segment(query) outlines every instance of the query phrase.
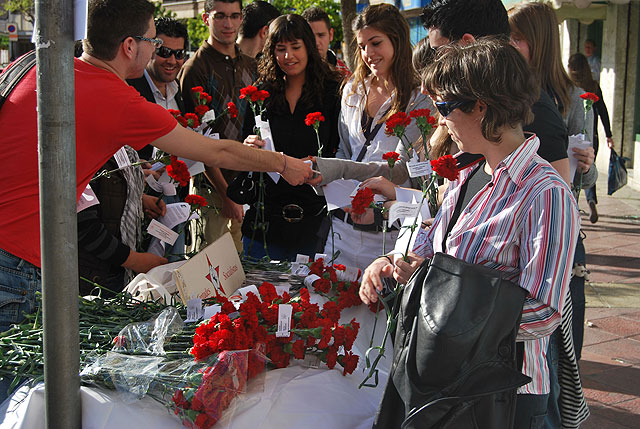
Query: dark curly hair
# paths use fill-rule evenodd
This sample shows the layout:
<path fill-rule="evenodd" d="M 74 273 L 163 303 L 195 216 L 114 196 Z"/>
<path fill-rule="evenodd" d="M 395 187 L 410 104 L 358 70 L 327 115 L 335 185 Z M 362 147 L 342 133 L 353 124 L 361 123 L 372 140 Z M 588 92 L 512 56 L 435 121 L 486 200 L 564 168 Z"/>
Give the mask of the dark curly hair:
<path fill-rule="evenodd" d="M 324 84 L 327 79 L 339 81 L 340 77 L 320 56 L 316 46 L 315 37 L 311 28 L 305 19 L 296 14 L 281 15 L 270 23 L 268 35 L 258 69 L 259 75 L 257 83 L 263 89 L 269 91 L 270 95 L 266 102 L 266 107 L 279 111 L 285 111 L 289 109 L 285 94 L 285 75 L 278 65 L 276 60 L 275 49 L 277 44 L 284 41 L 291 42 L 301 39 L 306 49 L 308 58 L 305 73 L 305 81 L 299 102 L 303 106 L 308 108 L 320 103 L 323 97 Z"/>

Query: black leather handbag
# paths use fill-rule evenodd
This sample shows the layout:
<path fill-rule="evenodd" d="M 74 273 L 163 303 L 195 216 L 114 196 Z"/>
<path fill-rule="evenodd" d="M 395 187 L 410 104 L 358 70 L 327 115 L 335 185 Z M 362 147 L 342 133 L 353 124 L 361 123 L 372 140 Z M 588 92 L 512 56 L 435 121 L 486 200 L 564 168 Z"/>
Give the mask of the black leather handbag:
<path fill-rule="evenodd" d="M 252 204 L 258 200 L 258 182 L 260 173 L 250 172 L 240 172 L 228 186 L 226 193 L 231 200 L 237 204 Z"/>
<path fill-rule="evenodd" d="M 513 428 L 517 387 L 532 381 L 517 370 L 515 342 L 526 291 L 515 284 L 502 278 L 501 272 L 482 266 L 468 263 L 445 254 L 437 253 L 431 261 L 425 261 L 408 282 L 402 293 L 394 344 L 394 356 L 388 382 L 374 424 L 375 428 Z"/>

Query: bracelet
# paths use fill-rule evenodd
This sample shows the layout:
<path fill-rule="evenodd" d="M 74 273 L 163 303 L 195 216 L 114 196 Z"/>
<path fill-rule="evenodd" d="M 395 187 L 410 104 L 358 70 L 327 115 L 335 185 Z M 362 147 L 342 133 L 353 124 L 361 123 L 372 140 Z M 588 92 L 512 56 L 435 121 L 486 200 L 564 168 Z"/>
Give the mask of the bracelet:
<path fill-rule="evenodd" d="M 279 174 L 283 175 L 286 169 L 287 165 L 286 155 L 282 152 L 279 153 L 283 156 L 282 157 L 284 162 L 284 167 L 283 165 L 282 171 L 279 172 Z"/>

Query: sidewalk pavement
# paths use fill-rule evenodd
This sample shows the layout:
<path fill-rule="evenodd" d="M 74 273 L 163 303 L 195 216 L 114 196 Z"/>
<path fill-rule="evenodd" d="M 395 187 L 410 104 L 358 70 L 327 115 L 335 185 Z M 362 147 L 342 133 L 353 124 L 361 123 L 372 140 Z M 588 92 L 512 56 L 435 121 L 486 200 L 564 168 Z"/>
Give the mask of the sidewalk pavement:
<path fill-rule="evenodd" d="M 587 268 L 590 272 L 589 282 L 585 286 L 586 298 L 585 333 L 582 357 L 579 363 L 584 392 L 591 411 L 591 417 L 582 425 L 582 429 L 603 429 L 640 428 L 640 192 L 627 186 L 621 189 L 611 196 L 606 196 L 606 171 L 597 183 L 599 221 L 595 224 L 589 223 L 589 210 L 583 192 L 580 199 L 580 208 L 586 212 L 582 214 L 582 228 L 586 236 L 584 241 L 587 253 Z"/>

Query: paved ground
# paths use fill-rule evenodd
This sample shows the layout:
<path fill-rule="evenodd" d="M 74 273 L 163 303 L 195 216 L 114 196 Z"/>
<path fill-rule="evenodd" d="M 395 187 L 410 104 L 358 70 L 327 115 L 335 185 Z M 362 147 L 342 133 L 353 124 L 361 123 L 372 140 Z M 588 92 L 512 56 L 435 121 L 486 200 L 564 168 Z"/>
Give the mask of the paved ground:
<path fill-rule="evenodd" d="M 627 187 L 621 189 L 612 196 L 606 196 L 606 175 L 598 183 L 598 191 L 600 220 L 595 224 L 590 224 L 587 213 L 582 216 L 587 254 L 587 267 L 591 273 L 586 289 L 587 301 L 585 328 L 585 339 L 580 364 L 583 386 L 592 415 L 583 425 L 582 429 L 603 429 L 640 428 L 640 191 Z M 589 212 L 583 195 L 579 206 Z"/>

